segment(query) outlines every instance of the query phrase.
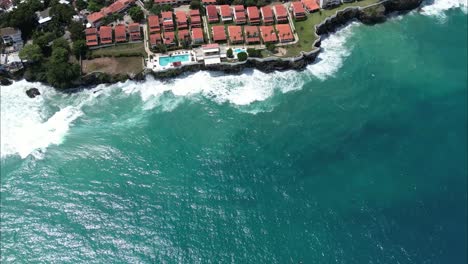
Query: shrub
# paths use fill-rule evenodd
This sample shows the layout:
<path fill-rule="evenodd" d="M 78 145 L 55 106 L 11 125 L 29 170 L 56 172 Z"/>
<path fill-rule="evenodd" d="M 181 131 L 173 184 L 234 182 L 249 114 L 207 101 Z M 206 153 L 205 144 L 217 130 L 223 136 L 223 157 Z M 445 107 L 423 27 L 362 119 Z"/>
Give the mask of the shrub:
<path fill-rule="evenodd" d="M 233 58 L 233 52 L 232 48 L 229 48 L 226 53 L 228 58 Z"/>
<path fill-rule="evenodd" d="M 258 58 L 262 57 L 261 52 L 260 50 L 257 50 L 253 48 L 248 48 L 247 51 L 249 57 L 258 57 Z"/>
<path fill-rule="evenodd" d="M 239 61 L 246 61 L 248 56 L 246 52 L 241 52 L 237 54 L 237 57 Z"/>
<path fill-rule="evenodd" d="M 276 48 L 276 46 L 272 43 L 267 43 L 266 46 L 267 50 L 271 52 L 275 52 Z"/>
<path fill-rule="evenodd" d="M 197 10 L 195 9 L 200 9 L 201 5 L 201 4 L 199 0 L 192 0 L 190 3 L 190 9 Z"/>

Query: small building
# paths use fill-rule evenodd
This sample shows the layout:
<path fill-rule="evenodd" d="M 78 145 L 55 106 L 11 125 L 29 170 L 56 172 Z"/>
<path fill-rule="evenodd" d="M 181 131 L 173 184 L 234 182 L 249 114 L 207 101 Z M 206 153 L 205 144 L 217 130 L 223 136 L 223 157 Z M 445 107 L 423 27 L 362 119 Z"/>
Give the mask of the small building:
<path fill-rule="evenodd" d="M 219 64 L 221 61 L 221 54 L 219 44 L 215 43 L 214 44 L 210 44 L 204 45 L 202 47 L 203 56 L 204 64 L 206 65 Z"/>
<path fill-rule="evenodd" d="M 22 34 L 21 30 L 10 27 L 0 28 L 0 35 L 2 39 L 3 43 L 11 47 L 12 48 L 6 49 L 8 53 L 18 51 L 22 49 L 24 44 L 23 41 L 21 34 Z"/>
<path fill-rule="evenodd" d="M 218 42 L 222 42 L 227 40 L 225 29 L 226 28 L 222 25 L 212 26 L 212 31 L 213 41 Z"/>
<path fill-rule="evenodd" d="M 130 39 L 132 41 L 138 41 L 142 40 L 141 33 L 140 24 L 138 23 L 133 23 L 129 25 L 129 29 Z"/>
<path fill-rule="evenodd" d="M 204 37 L 203 30 L 200 28 L 192 28 L 191 30 L 191 34 L 192 44 L 200 44 L 204 43 Z"/>
<path fill-rule="evenodd" d="M 287 23 L 288 21 L 288 16 L 287 9 L 282 4 L 278 4 L 273 7 L 273 10 L 276 20 L 277 23 Z"/>
<path fill-rule="evenodd" d="M 307 11 L 311 13 L 319 10 L 320 8 L 319 3 L 318 5 L 317 0 L 301 0 L 301 2 Z"/>
<path fill-rule="evenodd" d="M 190 21 L 191 27 L 200 27 L 202 26 L 200 14 L 199 10 L 190 10 Z"/>
<path fill-rule="evenodd" d="M 261 13 L 264 25 L 270 25 L 274 23 L 274 15 L 271 7 L 269 6 L 264 6 L 260 8 L 261 12 Z"/>
<path fill-rule="evenodd" d="M 244 42 L 244 40 L 242 34 L 242 30 L 241 26 L 228 26 L 228 31 L 230 44 L 239 44 Z"/>
<path fill-rule="evenodd" d="M 92 28 L 88 28 L 85 30 L 86 42 L 87 46 L 91 47 L 93 46 L 97 46 L 98 44 L 98 38 L 97 29 L 93 27 Z"/>
<path fill-rule="evenodd" d="M 173 32 L 164 32 L 163 39 L 164 44 L 167 46 L 171 46 L 176 44 L 175 39 L 175 33 Z"/>
<path fill-rule="evenodd" d="M 250 6 L 248 7 L 247 8 L 247 14 L 249 22 L 249 24 L 253 25 L 257 25 L 260 24 L 261 20 L 260 21 L 260 16 L 258 8 L 255 6 Z"/>
<path fill-rule="evenodd" d="M 38 22 L 40 26 L 46 25 L 46 24 L 52 20 L 52 17 L 50 15 L 50 8 L 44 9 L 46 10 L 36 12 L 36 14 L 38 18 Z"/>
<path fill-rule="evenodd" d="M 291 9 L 293 16 L 295 20 L 302 20 L 306 19 L 306 15 L 305 10 L 301 2 L 292 2 L 291 5 Z"/>
<path fill-rule="evenodd" d="M 162 40 L 161 35 L 160 33 L 153 33 L 152 35 L 151 33 L 149 40 L 150 40 L 150 44 L 152 48 L 155 48 L 157 45 L 162 44 Z"/>
<path fill-rule="evenodd" d="M 219 13 L 222 21 L 225 22 L 229 22 L 233 20 L 233 16 L 231 8 L 230 9 L 229 5 L 220 5 L 219 8 Z"/>
<path fill-rule="evenodd" d="M 110 44 L 113 42 L 112 35 L 112 27 L 108 26 L 101 26 L 99 30 L 100 44 L 103 45 Z"/>
<path fill-rule="evenodd" d="M 119 13 L 125 9 L 125 7 L 124 3 L 120 1 L 116 1 L 110 5 L 101 9 L 101 12 L 106 16 Z"/>
<path fill-rule="evenodd" d="M 234 8 L 234 19 L 235 23 L 239 25 L 241 24 L 245 24 L 246 22 L 246 18 L 245 9 L 243 5 L 235 5 Z"/>
<path fill-rule="evenodd" d="M 250 45 L 251 44 L 256 44 L 260 42 L 260 34 L 259 30 L 257 26 L 244 26 L 244 33 L 245 43 Z"/>
<path fill-rule="evenodd" d="M 262 41 L 265 43 L 274 43 L 278 40 L 275 29 L 273 26 L 260 26 L 260 30 Z"/>
<path fill-rule="evenodd" d="M 217 11 L 216 6 L 212 5 L 208 5 L 206 8 L 207 18 L 208 16 L 208 22 L 211 23 L 215 23 L 219 22 L 218 14 Z"/>
<path fill-rule="evenodd" d="M 218 0 L 202 0 L 202 4 L 205 6 L 212 5 L 216 5 L 217 1 Z"/>
<path fill-rule="evenodd" d="M 176 0 L 154 0 L 154 4 L 159 5 L 169 5 L 173 6 L 178 4 L 178 1 Z"/>
<path fill-rule="evenodd" d="M 183 11 L 178 11 L 174 14 L 176 15 L 177 28 L 180 29 L 184 29 L 188 28 L 188 22 L 186 13 Z"/>
<path fill-rule="evenodd" d="M 278 34 L 279 42 L 282 43 L 291 42 L 295 40 L 294 35 L 289 24 L 279 24 L 275 26 Z"/>
<path fill-rule="evenodd" d="M 94 27 L 99 27 L 102 23 L 102 21 L 105 16 L 101 11 L 97 12 L 94 12 L 87 16 L 88 23 L 89 23 Z"/>
<path fill-rule="evenodd" d="M 0 72 L 2 71 L 6 71 L 12 73 L 14 73 L 24 68 L 22 61 L 19 56 L 19 52 L 15 52 L 13 53 L 0 54 Z"/>
<path fill-rule="evenodd" d="M 337 6 L 341 4 L 341 1 L 339 0 L 318 0 L 319 2 L 320 8 L 324 8 L 323 9 L 327 8 L 331 8 Z"/>
<path fill-rule="evenodd" d="M 148 20 L 149 32 L 150 34 L 155 33 L 157 33 L 161 31 L 159 19 L 160 18 L 156 15 L 150 15 L 149 17 L 148 15 Z"/>
<path fill-rule="evenodd" d="M 174 24 L 173 17 L 173 13 L 169 11 L 167 11 L 161 13 L 162 23 L 164 31 L 174 31 Z"/>
<path fill-rule="evenodd" d="M 116 25 L 114 29 L 115 37 L 115 42 L 119 43 L 121 42 L 125 42 L 127 41 L 126 26 L 122 24 L 118 24 L 120 25 Z"/>
<path fill-rule="evenodd" d="M 184 43 L 189 44 L 190 42 L 190 33 L 188 29 L 184 29 L 182 30 L 178 30 L 178 36 L 179 45 L 185 46 L 182 44 Z"/>

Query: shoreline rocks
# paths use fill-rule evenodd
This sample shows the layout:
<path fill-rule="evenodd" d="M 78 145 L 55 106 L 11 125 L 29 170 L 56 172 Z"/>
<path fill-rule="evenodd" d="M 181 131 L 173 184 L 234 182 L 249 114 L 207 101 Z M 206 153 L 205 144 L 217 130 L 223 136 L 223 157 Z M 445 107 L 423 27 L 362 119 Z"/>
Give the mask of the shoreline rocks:
<path fill-rule="evenodd" d="M 41 95 L 40 91 L 36 88 L 31 88 L 26 91 L 26 95 L 30 98 L 34 98 L 39 95 Z"/>

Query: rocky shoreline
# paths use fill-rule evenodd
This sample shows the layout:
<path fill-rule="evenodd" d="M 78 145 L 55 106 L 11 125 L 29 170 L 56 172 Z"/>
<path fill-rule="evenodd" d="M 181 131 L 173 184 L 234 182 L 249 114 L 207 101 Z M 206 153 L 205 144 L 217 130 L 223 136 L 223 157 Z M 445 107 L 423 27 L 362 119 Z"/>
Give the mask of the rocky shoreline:
<path fill-rule="evenodd" d="M 302 70 L 309 64 L 313 63 L 320 52 L 321 35 L 329 34 L 334 32 L 351 21 L 356 20 L 368 25 L 385 22 L 390 13 L 399 12 L 406 12 L 418 8 L 421 4 L 423 0 L 383 0 L 385 1 L 362 8 L 358 7 L 350 7 L 340 11 L 320 24 L 316 26 L 315 31 L 319 37 L 313 45 L 315 49 L 309 52 L 302 52 L 301 56 L 290 58 L 280 58 L 276 57 L 262 58 L 248 58 L 245 62 L 231 63 L 221 63 L 216 65 L 206 66 L 203 64 L 197 64 L 185 65 L 181 67 L 159 72 L 154 72 L 150 70 L 146 70 L 133 76 L 121 75 L 112 75 L 104 73 L 94 73 L 83 76 L 75 83 L 73 88 L 67 89 L 65 91 L 72 92 L 84 88 L 93 87 L 100 84 L 110 84 L 127 80 L 143 81 L 148 74 L 160 79 L 173 78 L 188 72 L 194 72 L 202 70 L 213 71 L 220 71 L 229 74 L 234 74 L 239 73 L 248 68 L 253 68 L 267 73 L 275 71 L 294 70 Z M 25 77 L 21 74 L 14 76 L 10 76 L 0 77 L 1 85 L 8 85 L 8 79 L 20 79 Z"/>

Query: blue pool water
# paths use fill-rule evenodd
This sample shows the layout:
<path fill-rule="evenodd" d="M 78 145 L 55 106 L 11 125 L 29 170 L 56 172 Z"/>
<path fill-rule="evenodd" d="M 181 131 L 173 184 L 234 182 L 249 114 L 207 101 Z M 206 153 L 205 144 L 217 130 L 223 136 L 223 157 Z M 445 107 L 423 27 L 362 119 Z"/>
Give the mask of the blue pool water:
<path fill-rule="evenodd" d="M 234 50 L 235 53 L 245 52 L 245 49 L 241 48 L 237 48 L 235 49 Z"/>
<path fill-rule="evenodd" d="M 188 54 L 185 54 L 181 55 L 177 55 L 162 57 L 160 57 L 159 62 L 160 66 L 166 66 L 174 62 L 185 62 L 190 60 L 190 55 Z"/>

